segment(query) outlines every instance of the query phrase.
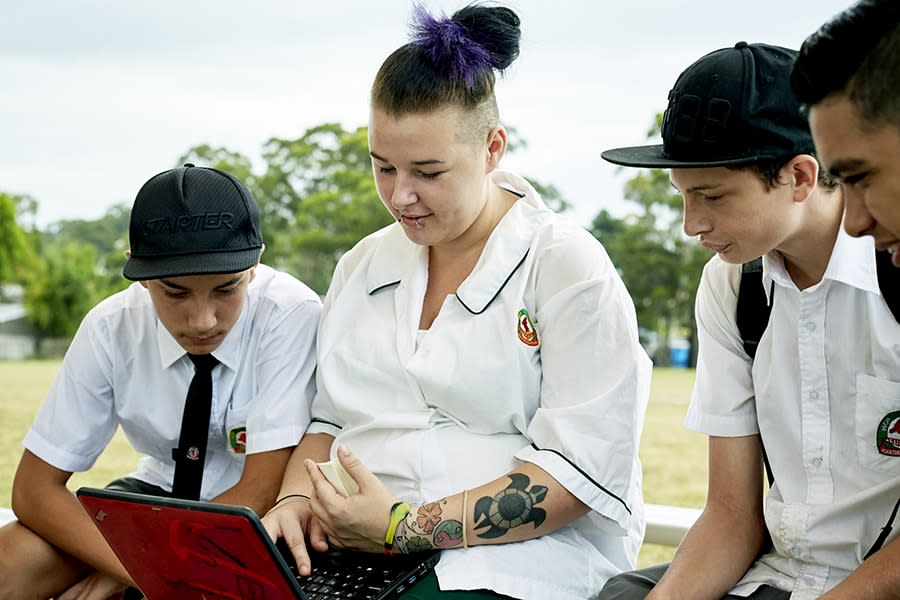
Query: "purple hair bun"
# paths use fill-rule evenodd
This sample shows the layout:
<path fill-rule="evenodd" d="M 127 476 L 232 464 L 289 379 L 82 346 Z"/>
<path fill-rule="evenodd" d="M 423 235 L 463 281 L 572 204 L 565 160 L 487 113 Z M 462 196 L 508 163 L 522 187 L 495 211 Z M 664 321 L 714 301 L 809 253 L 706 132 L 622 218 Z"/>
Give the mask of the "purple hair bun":
<path fill-rule="evenodd" d="M 474 87 L 475 75 L 485 69 L 493 68 L 491 53 L 469 37 L 466 28 L 449 17 L 434 18 L 422 5 L 415 5 L 411 26 L 411 44 L 419 48 L 434 65 L 448 73 L 451 78 L 464 80 L 468 89 Z"/>

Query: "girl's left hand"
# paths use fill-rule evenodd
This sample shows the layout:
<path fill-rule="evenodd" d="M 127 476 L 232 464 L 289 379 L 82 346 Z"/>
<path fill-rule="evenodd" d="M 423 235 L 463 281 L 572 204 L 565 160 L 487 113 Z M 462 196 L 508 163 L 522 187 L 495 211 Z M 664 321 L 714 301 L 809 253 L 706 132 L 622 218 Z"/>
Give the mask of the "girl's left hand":
<path fill-rule="evenodd" d="M 303 460 L 314 487 L 312 502 L 313 513 L 325 530 L 329 543 L 337 547 L 369 552 L 383 552 L 384 538 L 389 525 L 391 508 L 398 500 L 384 485 L 346 446 L 341 445 L 337 451 L 337 458 L 359 487 L 359 492 L 347 498 L 341 495 L 324 476 L 316 463 L 309 459 Z"/>

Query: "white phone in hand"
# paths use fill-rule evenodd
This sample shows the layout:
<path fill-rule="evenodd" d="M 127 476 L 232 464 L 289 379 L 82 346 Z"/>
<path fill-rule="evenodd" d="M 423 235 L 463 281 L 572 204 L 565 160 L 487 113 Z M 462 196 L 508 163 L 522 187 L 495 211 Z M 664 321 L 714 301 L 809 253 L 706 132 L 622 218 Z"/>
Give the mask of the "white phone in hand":
<path fill-rule="evenodd" d="M 344 498 L 355 494 L 359 491 L 359 487 L 346 470 L 340 463 L 337 458 L 323 463 L 317 463 L 320 469 L 326 478 Z"/>

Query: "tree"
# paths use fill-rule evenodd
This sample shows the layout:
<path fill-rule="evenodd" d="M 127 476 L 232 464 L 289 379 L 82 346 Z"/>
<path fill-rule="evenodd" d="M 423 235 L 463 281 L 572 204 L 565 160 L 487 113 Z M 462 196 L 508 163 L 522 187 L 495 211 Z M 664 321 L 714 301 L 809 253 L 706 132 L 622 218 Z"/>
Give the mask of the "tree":
<path fill-rule="evenodd" d="M 27 233 L 19 224 L 20 209 L 30 206 L 31 198 L 21 197 L 0 193 L 0 282 L 7 282 L 20 281 L 23 273 L 27 271 L 34 261 L 34 256 Z"/>
<path fill-rule="evenodd" d="M 694 357 L 697 345 L 693 304 L 703 266 L 711 254 L 693 240 L 685 237 L 681 230 L 683 215 L 683 203 L 681 197 L 673 191 L 666 171 L 654 169 L 641 171 L 626 183 L 624 193 L 626 200 L 639 208 L 619 221 L 605 211 L 597 215 L 590 230 L 603 243 L 635 301 L 639 325 L 660 334 L 662 349 L 668 349 L 671 333 L 682 327 L 692 341 L 691 365 L 695 362 Z M 649 131 L 653 135 L 657 134 L 662 115 L 657 115 L 657 127 Z M 664 365 L 668 360 L 668 355 L 656 357 Z"/>
<path fill-rule="evenodd" d="M 28 320 L 45 335 L 53 337 L 67 337 L 74 334 L 81 320 L 87 312 L 100 298 L 99 279 L 96 273 L 97 256 L 93 246 L 73 241 L 67 241 L 59 244 L 48 244 L 44 250 L 44 259 L 27 278 L 24 300 Z"/>
<path fill-rule="evenodd" d="M 53 225 L 43 236 L 42 245 L 60 245 L 72 242 L 90 245 L 94 250 L 98 259 L 94 269 L 97 276 L 98 293 L 102 296 L 110 295 L 126 287 L 131 283 L 121 275 L 125 259 L 125 252 L 128 248 L 128 231 L 130 216 L 130 207 L 124 202 L 110 207 L 99 220 L 63 220 Z"/>
<path fill-rule="evenodd" d="M 276 251 L 283 265 L 321 293 L 327 289 L 335 265 L 340 256 L 363 237 L 393 221 L 378 197 L 371 171 L 371 160 L 368 152 L 367 129 L 362 126 L 353 131 L 347 131 L 337 124 L 331 123 L 311 128 L 295 141 L 272 137 L 265 145 L 263 155 L 269 166 L 260 184 L 273 192 L 266 206 L 271 221 L 276 221 Z"/>

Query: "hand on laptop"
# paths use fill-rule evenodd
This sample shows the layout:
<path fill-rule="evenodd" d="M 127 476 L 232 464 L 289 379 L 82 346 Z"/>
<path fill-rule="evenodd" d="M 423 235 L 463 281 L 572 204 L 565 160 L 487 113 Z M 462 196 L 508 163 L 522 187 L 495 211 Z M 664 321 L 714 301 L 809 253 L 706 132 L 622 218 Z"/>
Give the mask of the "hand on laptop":
<path fill-rule="evenodd" d="M 303 463 L 315 488 L 310 508 L 325 532 L 329 543 L 333 546 L 361 551 L 381 553 L 384 548 L 385 533 L 389 524 L 391 508 L 398 500 L 368 468 L 344 446 L 339 446 L 337 453 L 338 459 L 346 471 L 359 488 L 357 493 L 346 498 L 331 484 L 314 461 L 307 459 Z"/>
<path fill-rule="evenodd" d="M 267 532 L 273 541 L 277 542 L 279 538 L 283 538 L 295 560 L 300 575 L 306 576 L 310 575 L 312 566 L 307 545 L 307 541 L 314 550 L 323 552 L 328 550 L 328 543 L 325 533 L 313 514 L 311 508 L 311 501 L 298 497 L 299 501 L 287 501 L 270 510 L 261 520 Z"/>

